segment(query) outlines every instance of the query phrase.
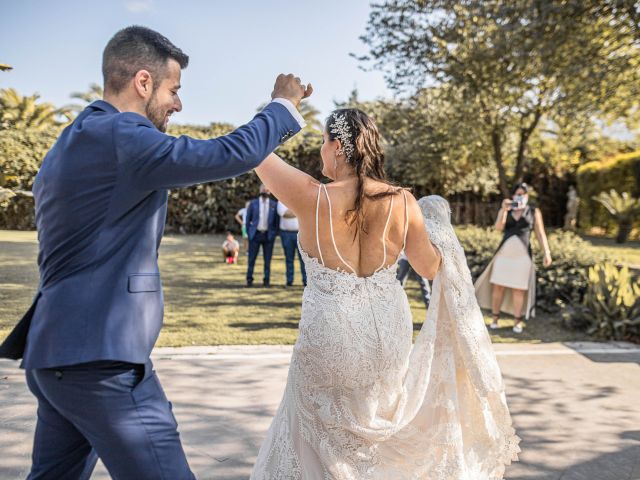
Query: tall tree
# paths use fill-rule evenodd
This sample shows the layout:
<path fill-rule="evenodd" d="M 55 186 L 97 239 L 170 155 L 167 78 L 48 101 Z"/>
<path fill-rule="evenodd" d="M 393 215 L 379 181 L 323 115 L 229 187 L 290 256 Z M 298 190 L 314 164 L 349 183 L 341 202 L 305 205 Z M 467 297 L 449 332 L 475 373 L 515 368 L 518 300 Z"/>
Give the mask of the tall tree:
<path fill-rule="evenodd" d="M 566 0 L 562 1 L 530 0 L 388 0 L 373 6 L 366 32 L 362 39 L 370 48 L 370 54 L 359 59 L 384 70 L 390 86 L 400 92 L 436 84 L 453 105 L 464 106 L 464 120 L 477 123 L 491 149 L 502 193 L 507 194 L 510 183 L 521 179 L 527 168 L 527 150 L 530 139 L 544 117 L 552 122 L 590 122 L 594 116 L 616 117 L 628 115 L 636 108 L 640 92 L 640 37 L 638 33 L 638 3 L 621 0 Z"/>
<path fill-rule="evenodd" d="M 385 145 L 385 161 L 389 177 L 403 185 L 412 186 L 419 195 L 437 192 L 446 196 L 467 191 L 473 191 L 481 195 L 485 195 L 495 190 L 495 169 L 491 162 L 491 156 L 476 125 L 469 121 L 460 121 L 460 117 L 470 113 L 452 103 L 439 87 L 424 88 L 406 100 L 391 100 L 359 101 L 357 91 L 353 91 L 345 102 L 336 102 L 337 108 L 352 107 L 361 109 L 373 118 L 379 129 Z"/>

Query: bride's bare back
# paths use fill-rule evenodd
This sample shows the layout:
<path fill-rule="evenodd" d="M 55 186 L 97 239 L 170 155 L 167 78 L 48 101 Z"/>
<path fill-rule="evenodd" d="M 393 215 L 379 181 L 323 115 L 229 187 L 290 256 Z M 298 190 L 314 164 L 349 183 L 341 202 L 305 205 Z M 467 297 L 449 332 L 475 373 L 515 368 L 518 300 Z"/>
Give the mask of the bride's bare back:
<path fill-rule="evenodd" d="M 300 242 L 306 253 L 320 261 L 328 268 L 345 271 L 363 277 L 372 275 L 376 270 L 394 264 L 403 247 L 411 265 L 419 275 L 430 279 L 434 277 L 438 269 L 440 260 L 439 255 L 431 243 L 425 230 L 423 216 L 415 198 L 410 193 L 373 179 L 365 179 L 365 192 L 371 195 L 387 191 L 395 192 L 378 199 L 363 198 L 364 229 L 358 230 L 356 224 L 348 222 L 348 211 L 354 208 L 357 192 L 357 179 L 352 177 L 324 186 L 310 176 L 285 162 L 273 153 L 255 170 L 268 188 L 298 217 Z"/>
<path fill-rule="evenodd" d="M 380 270 L 394 264 L 403 248 L 407 229 L 407 199 L 405 191 L 374 180 L 365 180 L 365 191 L 368 196 L 387 192 L 391 194 L 376 199 L 364 198 L 362 212 L 363 221 L 362 228 L 358 228 L 358 222 L 351 221 L 356 194 L 355 178 L 326 185 L 318 184 L 316 207 L 314 211 L 306 211 L 300 219 L 300 243 L 307 254 L 318 259 L 324 266 L 336 270 L 342 270 L 363 277 L 369 276 Z"/>

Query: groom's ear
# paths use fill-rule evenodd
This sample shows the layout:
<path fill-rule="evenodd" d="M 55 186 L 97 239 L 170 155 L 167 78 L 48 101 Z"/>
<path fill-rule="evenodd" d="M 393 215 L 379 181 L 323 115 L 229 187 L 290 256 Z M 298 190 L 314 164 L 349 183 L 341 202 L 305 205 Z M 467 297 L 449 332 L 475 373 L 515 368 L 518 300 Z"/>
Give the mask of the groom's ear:
<path fill-rule="evenodd" d="M 149 71 L 145 70 L 139 70 L 134 77 L 133 81 L 133 85 L 136 92 L 140 97 L 147 100 L 151 97 L 153 90 L 153 79 Z"/>

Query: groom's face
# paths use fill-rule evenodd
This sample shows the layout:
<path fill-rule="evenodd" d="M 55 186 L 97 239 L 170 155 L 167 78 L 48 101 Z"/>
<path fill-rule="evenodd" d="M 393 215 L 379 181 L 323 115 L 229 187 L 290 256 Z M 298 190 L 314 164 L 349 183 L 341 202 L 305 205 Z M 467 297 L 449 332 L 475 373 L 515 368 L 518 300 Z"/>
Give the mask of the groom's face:
<path fill-rule="evenodd" d="M 164 74 L 160 80 L 159 84 L 155 85 L 153 93 L 146 106 L 145 111 L 147 117 L 161 132 L 166 132 L 170 115 L 174 113 L 182 110 L 182 104 L 179 97 L 178 92 L 180 88 L 181 70 L 180 65 L 174 59 L 169 59 L 165 68 Z"/>

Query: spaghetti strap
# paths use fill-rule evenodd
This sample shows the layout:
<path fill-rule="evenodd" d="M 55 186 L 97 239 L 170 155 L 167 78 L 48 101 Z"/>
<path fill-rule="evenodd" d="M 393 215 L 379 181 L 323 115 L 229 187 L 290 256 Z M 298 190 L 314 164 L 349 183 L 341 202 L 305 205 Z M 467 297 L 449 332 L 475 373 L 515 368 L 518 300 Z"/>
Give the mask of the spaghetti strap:
<path fill-rule="evenodd" d="M 353 273 L 357 275 L 356 271 L 341 255 L 337 247 L 335 240 L 332 223 L 332 207 L 329 195 L 326 187 L 323 183 L 322 186 L 328 203 L 329 213 L 329 220 L 330 232 L 333 245 L 337 255 L 344 265 L 346 265 Z M 316 226 L 317 224 L 317 212 L 316 214 Z M 319 249 L 319 242 L 318 247 Z"/>
<path fill-rule="evenodd" d="M 382 235 L 383 251 L 383 260 L 380 266 L 376 270 L 376 272 L 380 270 L 385 266 L 387 254 L 386 245 L 386 234 L 390 220 L 393 209 L 394 197 L 396 195 L 391 195 L 391 199 L 389 209 L 389 211 Z"/>
<path fill-rule="evenodd" d="M 408 230 L 408 219 L 409 221 L 408 207 L 406 194 L 406 190 L 402 189 L 404 201 L 405 217 L 404 234 L 403 245 L 403 250 L 402 248 L 403 252 L 406 246 L 406 241 Z"/>
<path fill-rule="evenodd" d="M 316 239 L 318 252 L 322 265 L 325 266 L 320 246 L 319 235 L 319 215 L 320 195 L 321 189 L 323 186 L 323 184 L 318 184 L 318 191 L 316 207 L 315 219 Z"/>

